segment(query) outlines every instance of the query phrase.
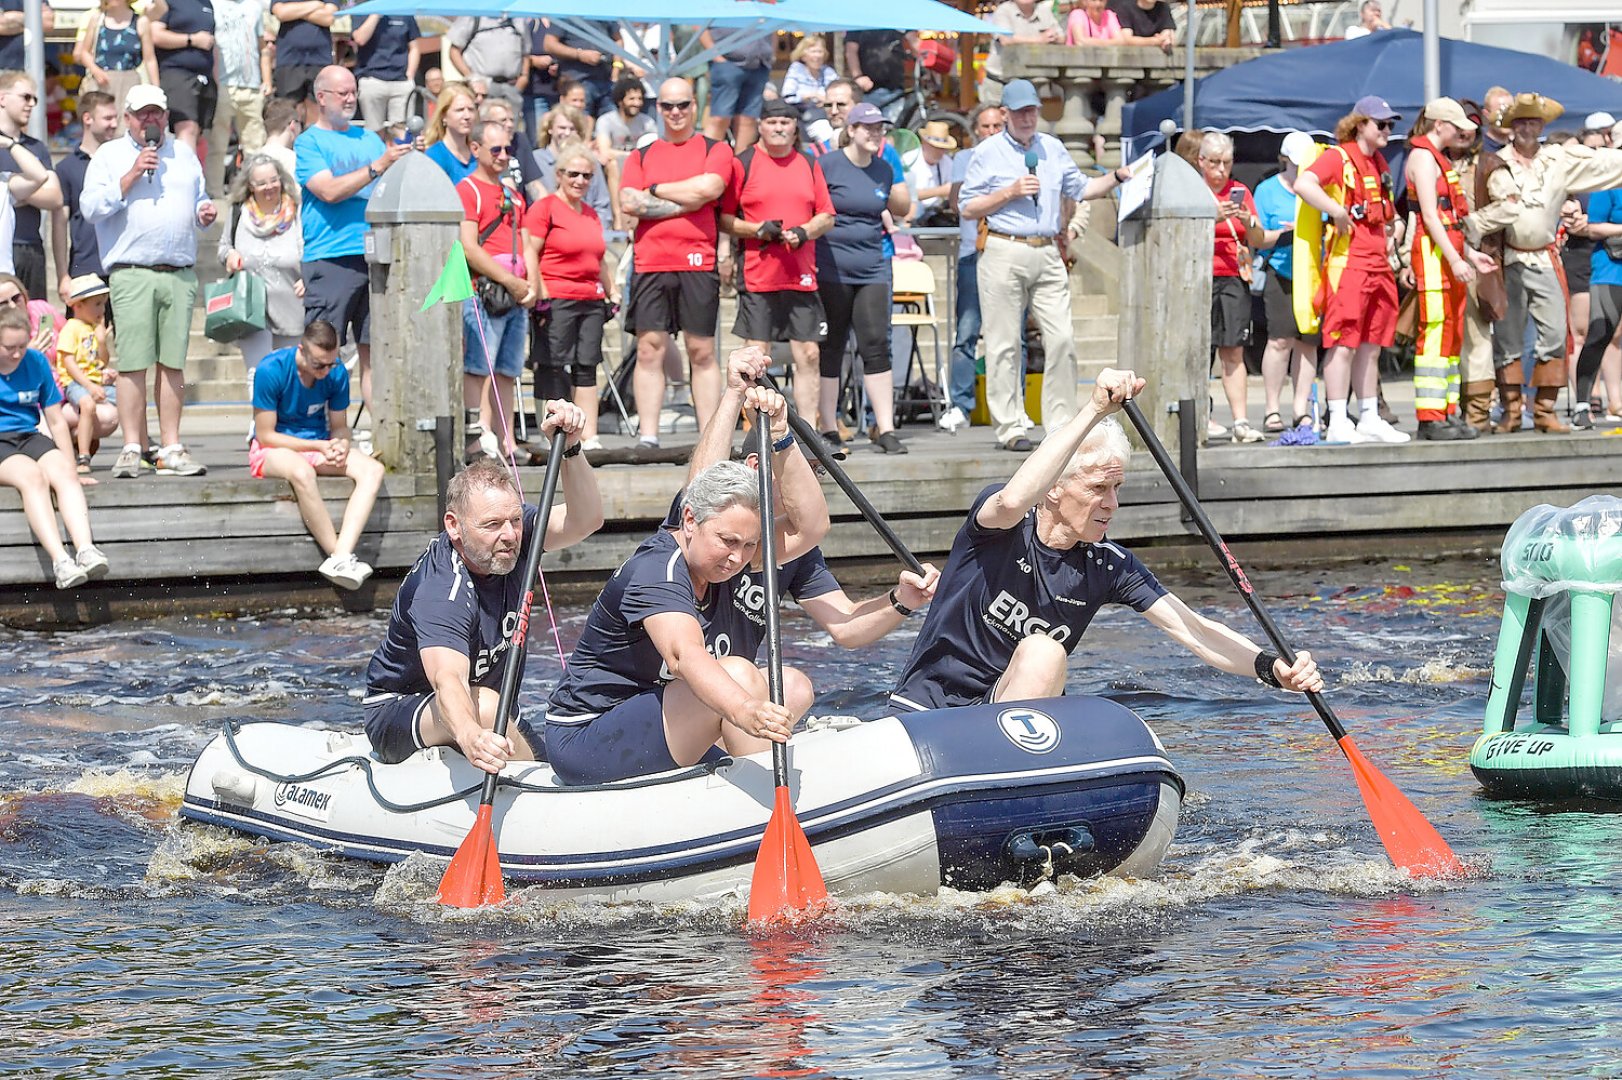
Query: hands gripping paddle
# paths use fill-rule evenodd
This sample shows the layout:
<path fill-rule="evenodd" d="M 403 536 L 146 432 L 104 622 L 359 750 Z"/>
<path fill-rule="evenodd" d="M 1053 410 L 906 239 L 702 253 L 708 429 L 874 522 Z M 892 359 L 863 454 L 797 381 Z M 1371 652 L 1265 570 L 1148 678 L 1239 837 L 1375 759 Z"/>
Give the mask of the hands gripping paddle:
<path fill-rule="evenodd" d="M 1307 697 L 1347 758 L 1370 817 L 1393 863 L 1418 878 L 1463 874 L 1465 868 L 1437 831 L 1403 793 L 1361 754 L 1321 693 L 1311 693 Z M 1126 401 L 1124 410 L 1201 533 L 1218 558 L 1285 664 L 1294 664 L 1296 654 L 1255 595 L 1252 586 L 1135 402 Z"/>
<path fill-rule="evenodd" d="M 442 905 L 467 908 L 500 903 L 505 899 L 498 849 L 493 833 L 492 810 L 498 775 L 486 773 L 475 823 L 451 860 L 440 882 L 437 898 Z M 554 433 L 544 476 L 535 537 L 522 570 L 525 589 L 520 606 L 519 616 L 508 644 L 508 658 L 500 686 L 494 730 L 497 735 L 505 735 L 516 698 L 521 657 L 525 644 L 535 582 L 562 465 L 567 434 L 561 429 Z"/>
<path fill-rule="evenodd" d="M 759 923 L 782 921 L 801 911 L 818 908 L 826 902 L 827 891 L 808 841 L 794 813 L 789 787 L 787 745 L 773 742 L 772 753 L 775 794 L 773 810 L 762 839 L 753 873 L 748 910 L 749 921 Z M 759 490 L 762 526 L 761 541 L 769 691 L 774 704 L 784 704 L 783 670 L 778 612 L 779 595 L 775 530 L 773 524 L 773 487 L 770 418 L 763 409 L 757 413 L 755 431 L 759 439 Z"/>

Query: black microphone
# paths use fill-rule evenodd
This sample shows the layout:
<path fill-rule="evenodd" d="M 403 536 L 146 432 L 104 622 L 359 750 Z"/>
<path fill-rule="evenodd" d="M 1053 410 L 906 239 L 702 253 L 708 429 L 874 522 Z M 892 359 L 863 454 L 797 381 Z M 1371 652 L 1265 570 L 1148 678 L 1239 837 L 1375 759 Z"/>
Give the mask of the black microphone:
<path fill-rule="evenodd" d="M 1040 158 L 1036 151 L 1034 149 L 1026 151 L 1024 159 L 1029 175 L 1034 177 L 1037 173 L 1037 169 Z M 1039 196 L 1036 194 L 1032 194 L 1033 207 L 1039 209 Z"/>
<path fill-rule="evenodd" d="M 149 123 L 143 127 L 143 135 L 147 149 L 156 149 L 159 145 L 162 138 L 161 128 L 156 123 Z M 150 168 L 143 171 L 147 179 L 154 177 L 155 169 Z"/>

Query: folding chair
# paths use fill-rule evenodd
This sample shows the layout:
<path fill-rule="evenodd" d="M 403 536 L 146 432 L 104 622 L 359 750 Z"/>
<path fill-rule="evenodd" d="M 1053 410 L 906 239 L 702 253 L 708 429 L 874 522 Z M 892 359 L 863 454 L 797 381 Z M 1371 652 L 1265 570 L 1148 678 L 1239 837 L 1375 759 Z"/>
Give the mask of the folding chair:
<path fill-rule="evenodd" d="M 935 308 L 935 275 L 926 261 L 916 259 L 892 260 L 892 294 L 893 302 L 892 325 L 911 328 L 911 340 L 906 372 L 901 384 L 895 389 L 898 422 L 905 409 L 927 406 L 932 424 L 937 423 L 944 409 L 942 369 L 941 329 Z M 925 328 L 931 331 L 934 357 L 933 384 L 924 369 L 919 344 L 920 331 Z M 923 387 L 922 396 L 915 396 L 912 390 L 915 365 Z"/>

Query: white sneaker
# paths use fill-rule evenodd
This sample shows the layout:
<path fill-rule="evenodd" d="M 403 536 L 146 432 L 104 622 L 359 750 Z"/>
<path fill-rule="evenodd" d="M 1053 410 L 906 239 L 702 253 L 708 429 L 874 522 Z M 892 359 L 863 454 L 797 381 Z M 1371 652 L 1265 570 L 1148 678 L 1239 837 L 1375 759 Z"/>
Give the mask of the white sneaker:
<path fill-rule="evenodd" d="M 1346 417 L 1337 417 L 1329 422 L 1322 442 L 1333 445 L 1361 444 L 1374 441 L 1374 437 L 1363 432 Z"/>
<path fill-rule="evenodd" d="M 969 420 L 959 407 L 953 406 L 939 417 L 938 426 L 945 431 L 954 434 L 960 429 L 969 425 Z"/>
<path fill-rule="evenodd" d="M 54 566 L 55 584 L 58 589 L 72 589 L 85 583 L 88 579 L 88 573 L 72 557 L 63 557 L 55 562 Z"/>
<path fill-rule="evenodd" d="M 75 562 L 86 573 L 88 580 L 97 580 L 106 576 L 109 570 L 109 561 L 103 552 L 93 545 L 89 545 L 84 548 L 78 550 Z"/>
<path fill-rule="evenodd" d="M 1357 426 L 1357 431 L 1366 436 L 1366 441 L 1376 441 L 1388 444 L 1401 444 L 1409 442 L 1412 437 L 1408 434 L 1397 430 L 1388 422 L 1372 412 L 1362 416 Z"/>
<path fill-rule="evenodd" d="M 317 570 L 321 576 L 334 585 L 352 591 L 359 589 L 373 573 L 372 567 L 360 561 L 352 554 L 334 554 L 326 559 Z"/>

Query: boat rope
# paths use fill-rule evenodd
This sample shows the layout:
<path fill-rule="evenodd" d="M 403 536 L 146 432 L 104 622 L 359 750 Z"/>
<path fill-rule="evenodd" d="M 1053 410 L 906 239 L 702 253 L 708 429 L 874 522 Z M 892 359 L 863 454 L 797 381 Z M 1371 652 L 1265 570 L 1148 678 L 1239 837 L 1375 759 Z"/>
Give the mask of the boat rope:
<path fill-rule="evenodd" d="M 358 768 L 364 773 L 368 788 L 378 805 L 392 813 L 403 814 L 414 813 L 479 796 L 484 781 L 439 797 L 416 803 L 396 803 L 384 795 L 377 786 L 373 772 L 374 760 L 368 755 L 351 755 L 333 760 L 315 769 L 300 774 L 281 774 L 247 760 L 236 741 L 237 721 L 225 720 L 221 727 L 227 748 L 238 765 L 248 771 L 278 784 L 302 784 L 350 768 Z M 535 784 L 504 776 L 497 776 L 497 788 L 509 788 L 520 793 L 547 794 L 572 794 L 584 792 L 628 790 L 707 776 L 724 766 L 732 764 L 732 757 L 723 757 L 718 760 L 703 762 L 682 770 L 607 784 L 558 786 Z"/>

